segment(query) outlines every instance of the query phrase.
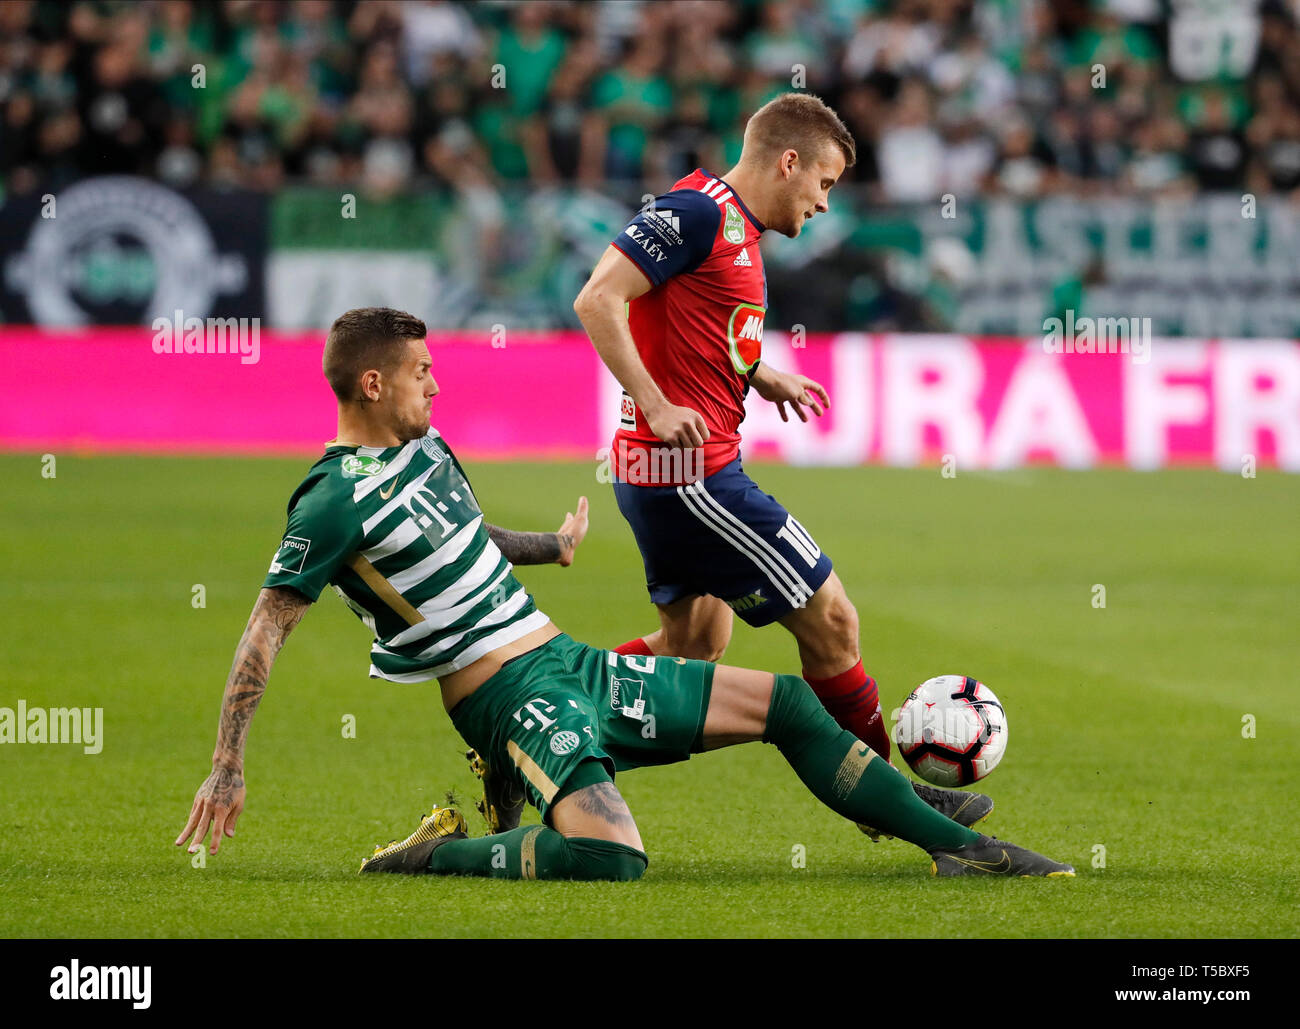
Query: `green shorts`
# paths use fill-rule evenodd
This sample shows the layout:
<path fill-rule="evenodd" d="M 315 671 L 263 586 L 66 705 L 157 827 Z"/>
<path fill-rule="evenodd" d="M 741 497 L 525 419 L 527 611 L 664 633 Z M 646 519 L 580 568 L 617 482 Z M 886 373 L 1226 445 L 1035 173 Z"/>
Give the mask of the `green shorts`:
<path fill-rule="evenodd" d="M 588 646 L 562 634 L 541 647 L 507 663 L 452 710 L 451 719 L 460 734 L 494 770 L 514 776 L 545 820 L 548 809 L 584 761 L 598 760 L 612 779 L 616 771 L 685 760 L 700 750 L 715 666 L 707 662 L 677 658 L 622 655 Z"/>

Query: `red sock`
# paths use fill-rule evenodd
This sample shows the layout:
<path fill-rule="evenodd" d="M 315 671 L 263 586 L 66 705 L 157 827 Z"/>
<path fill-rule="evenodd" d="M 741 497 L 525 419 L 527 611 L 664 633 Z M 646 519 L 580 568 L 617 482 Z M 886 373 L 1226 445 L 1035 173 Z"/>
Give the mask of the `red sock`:
<path fill-rule="evenodd" d="M 866 674 L 860 659 L 853 667 L 828 679 L 814 679 L 804 673 L 804 677 L 824 706 L 842 728 L 853 733 L 879 755 L 889 761 L 891 749 L 888 732 L 884 722 L 875 680 Z"/>
<path fill-rule="evenodd" d="M 654 653 L 646 643 L 644 638 L 636 638 L 625 643 L 614 649 L 616 653 L 627 655 L 634 655 L 653 656 Z"/>

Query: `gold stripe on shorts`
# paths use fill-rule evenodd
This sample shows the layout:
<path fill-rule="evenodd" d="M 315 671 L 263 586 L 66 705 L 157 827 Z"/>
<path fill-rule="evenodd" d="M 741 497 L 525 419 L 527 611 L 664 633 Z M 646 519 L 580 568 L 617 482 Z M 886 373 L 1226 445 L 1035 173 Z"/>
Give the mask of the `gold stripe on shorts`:
<path fill-rule="evenodd" d="M 558 787 L 549 778 L 536 762 L 519 747 L 514 741 L 510 739 L 507 743 L 507 752 L 520 771 L 539 792 L 547 803 L 551 802 L 558 791 Z"/>

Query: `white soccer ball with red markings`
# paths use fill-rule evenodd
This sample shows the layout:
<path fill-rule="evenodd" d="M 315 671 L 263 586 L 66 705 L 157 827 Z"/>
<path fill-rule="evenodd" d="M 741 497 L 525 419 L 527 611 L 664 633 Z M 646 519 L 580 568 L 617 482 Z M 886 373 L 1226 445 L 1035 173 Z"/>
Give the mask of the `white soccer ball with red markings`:
<path fill-rule="evenodd" d="M 960 787 L 974 783 L 988 775 L 1001 760 L 1007 746 L 1007 722 L 1002 705 L 987 686 L 970 677 L 946 675 L 927 680 L 912 692 L 901 707 L 894 735 L 898 749 L 913 771 L 930 783 L 945 787 Z"/>

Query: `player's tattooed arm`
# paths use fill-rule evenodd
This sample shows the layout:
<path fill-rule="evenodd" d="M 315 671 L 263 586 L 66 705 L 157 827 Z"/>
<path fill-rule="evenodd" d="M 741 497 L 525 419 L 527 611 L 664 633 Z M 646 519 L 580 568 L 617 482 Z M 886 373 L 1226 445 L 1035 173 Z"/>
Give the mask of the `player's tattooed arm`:
<path fill-rule="evenodd" d="M 212 771 L 194 796 L 189 819 L 174 842 L 178 847 L 194 838 L 189 852 L 199 851 L 211 825 L 212 833 L 211 853 L 216 854 L 223 834 L 232 837 L 244 803 L 243 750 L 252 716 L 266 689 L 266 679 L 285 639 L 311 606 L 311 601 L 297 591 L 277 586 L 260 592 L 239 642 L 221 703 L 221 721 L 217 728 L 217 746 L 212 755 Z"/>
<path fill-rule="evenodd" d="M 211 827 L 210 853 L 217 854 L 223 836 L 233 837 L 236 823 L 243 809 L 246 792 L 243 775 L 243 750 L 251 720 L 265 690 L 271 667 L 289 633 L 300 620 L 311 602 L 292 588 L 274 587 L 261 590 L 237 649 L 225 690 L 212 771 L 196 793 L 187 823 L 174 843 L 178 846 L 189 844 L 190 853 L 199 851 Z"/>
<path fill-rule="evenodd" d="M 237 649 L 224 695 L 216 748 L 213 757 L 213 769 L 226 769 L 234 773 L 242 786 L 243 751 L 252 717 L 265 691 L 271 667 L 288 635 L 301 619 L 311 602 L 297 591 L 286 587 L 272 587 L 261 590 Z"/>
<path fill-rule="evenodd" d="M 556 563 L 566 566 L 571 565 L 577 547 L 585 536 L 588 528 L 588 502 L 586 497 L 580 497 L 576 511 L 567 513 L 564 521 L 556 533 L 516 532 L 485 523 L 489 535 L 507 559 L 517 565 Z"/>
<path fill-rule="evenodd" d="M 557 533 L 519 532 L 509 530 L 487 523 L 486 528 L 490 537 L 507 559 L 515 565 L 529 565 L 553 563 L 559 561 L 564 544 Z"/>

